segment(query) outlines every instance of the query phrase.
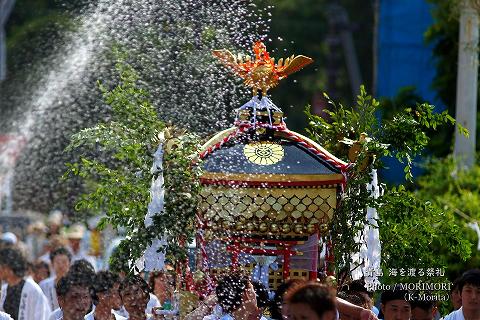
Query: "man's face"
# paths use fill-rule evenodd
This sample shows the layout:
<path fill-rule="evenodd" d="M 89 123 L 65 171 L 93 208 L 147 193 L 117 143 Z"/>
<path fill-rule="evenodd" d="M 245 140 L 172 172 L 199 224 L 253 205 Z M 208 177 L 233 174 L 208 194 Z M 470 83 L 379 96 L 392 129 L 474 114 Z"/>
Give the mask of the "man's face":
<path fill-rule="evenodd" d="M 480 287 L 475 286 L 470 284 L 465 284 L 462 289 L 461 294 L 462 306 L 464 310 L 480 310 Z"/>
<path fill-rule="evenodd" d="M 43 280 L 49 277 L 49 272 L 48 268 L 42 267 L 37 267 L 35 269 L 33 277 L 35 282 L 38 283 Z"/>
<path fill-rule="evenodd" d="M 5 265 L 0 265 L 0 279 L 1 281 L 5 281 L 8 273 L 9 273 L 9 268 Z"/>
<path fill-rule="evenodd" d="M 384 315 L 384 320 L 409 320 L 411 316 L 411 308 L 409 302 L 403 300 L 397 299 L 399 300 L 391 300 L 384 304 L 381 304 L 381 308 Z"/>
<path fill-rule="evenodd" d="M 134 314 L 136 315 L 144 313 L 148 303 L 149 299 L 149 293 L 142 290 L 139 286 L 135 285 L 131 285 L 127 287 L 121 294 L 123 304 L 125 308 L 129 314 Z"/>
<path fill-rule="evenodd" d="M 70 239 L 68 239 L 70 244 L 70 245 L 72 249 L 75 253 L 79 251 L 80 247 L 80 245 L 81 239 L 68 238 Z"/>
<path fill-rule="evenodd" d="M 104 304 L 110 307 L 110 309 L 118 310 L 120 309 L 122 305 L 122 301 L 119 292 L 119 286 L 120 286 L 117 282 L 111 289 L 106 292 L 98 293 L 99 302 Z"/>
<path fill-rule="evenodd" d="M 434 313 L 432 308 L 425 310 L 419 307 L 415 307 L 415 308 L 411 310 L 411 320 L 433 320 L 434 318 Z"/>
<path fill-rule="evenodd" d="M 167 294 L 171 290 L 173 281 L 169 275 L 164 274 L 157 276 L 154 280 L 154 287 L 156 292 L 159 292 L 163 294 Z"/>
<path fill-rule="evenodd" d="M 359 293 L 363 298 L 364 296 L 365 302 L 366 300 L 366 305 L 362 306 L 363 307 L 369 310 L 371 310 L 374 305 L 374 301 L 373 300 L 368 294 L 363 292 L 359 292 Z"/>
<path fill-rule="evenodd" d="M 455 310 L 458 310 L 462 305 L 462 299 L 460 291 L 458 289 L 451 291 L 451 301 L 453 306 Z"/>
<path fill-rule="evenodd" d="M 61 277 L 61 276 L 65 275 L 68 271 L 70 266 L 70 261 L 66 255 L 62 254 L 55 256 L 52 262 L 52 266 L 54 270 L 56 275 Z"/>
<path fill-rule="evenodd" d="M 59 304 L 62 310 L 65 319 L 76 320 L 80 320 L 84 319 L 85 315 L 90 311 L 92 302 L 89 290 L 87 287 L 79 286 L 72 286 L 66 295 L 58 298 Z"/>
<path fill-rule="evenodd" d="M 154 288 L 156 293 L 166 294 L 168 290 L 168 284 L 165 275 L 159 275 L 161 276 L 157 276 L 154 280 Z"/>

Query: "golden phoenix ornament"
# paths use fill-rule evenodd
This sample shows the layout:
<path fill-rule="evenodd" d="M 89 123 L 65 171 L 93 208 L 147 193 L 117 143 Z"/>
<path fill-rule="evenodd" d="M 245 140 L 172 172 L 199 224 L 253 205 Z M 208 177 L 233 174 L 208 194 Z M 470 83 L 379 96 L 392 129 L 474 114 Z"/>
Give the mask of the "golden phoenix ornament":
<path fill-rule="evenodd" d="M 300 70 L 304 67 L 313 62 L 313 59 L 302 55 L 297 56 L 293 55 L 285 59 L 281 58 L 275 64 L 275 58 L 271 58 L 263 42 L 257 41 L 253 46 L 253 51 L 255 55 L 254 60 L 249 55 L 244 56 L 241 54 L 235 55 L 228 50 L 224 49 L 218 50 L 213 50 L 213 55 L 219 59 L 223 64 L 232 69 L 234 73 L 243 78 L 245 85 L 252 87 L 254 97 L 260 89 L 262 94 L 266 95 L 267 90 L 276 86 L 279 81 L 287 77 L 287 76 Z"/>

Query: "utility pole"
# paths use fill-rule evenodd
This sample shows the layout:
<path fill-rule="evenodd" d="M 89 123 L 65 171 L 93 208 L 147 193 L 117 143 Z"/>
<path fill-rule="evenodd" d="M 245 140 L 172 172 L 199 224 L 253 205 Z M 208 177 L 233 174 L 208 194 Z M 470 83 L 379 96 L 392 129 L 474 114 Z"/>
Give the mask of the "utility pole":
<path fill-rule="evenodd" d="M 469 138 L 464 136 L 456 129 L 455 136 L 454 155 L 463 168 L 471 168 L 475 162 L 476 136 L 477 100 L 478 82 L 478 44 L 479 36 L 478 5 L 471 0 L 462 0 L 460 10 L 460 25 L 459 38 L 458 61 L 456 100 L 456 120 L 469 131 Z"/>
<path fill-rule="evenodd" d="M 12 10 L 15 2 L 15 0 L 0 0 L 0 81 L 6 80 L 6 44 L 5 25 Z"/>

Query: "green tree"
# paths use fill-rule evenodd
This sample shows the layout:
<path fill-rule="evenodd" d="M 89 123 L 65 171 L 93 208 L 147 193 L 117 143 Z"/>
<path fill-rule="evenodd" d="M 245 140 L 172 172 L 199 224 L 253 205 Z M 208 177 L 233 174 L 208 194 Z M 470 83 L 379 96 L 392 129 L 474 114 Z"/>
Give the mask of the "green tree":
<path fill-rule="evenodd" d="M 445 212 L 445 215 L 454 217 L 452 224 L 458 226 L 465 239 L 467 239 L 471 242 L 471 246 L 465 249 L 466 252 L 477 251 L 476 246 L 479 240 L 477 234 L 467 224 L 480 221 L 480 216 L 479 212 L 480 204 L 479 188 L 480 182 L 480 167 L 478 163 L 470 170 L 458 170 L 454 158 L 450 156 L 443 159 L 431 159 L 425 165 L 425 174 L 418 178 L 418 188 L 416 192 L 416 196 L 424 201 L 428 201 Z M 461 262 L 453 257 L 448 258 L 449 274 L 451 279 L 458 277 L 464 271 L 470 268 L 477 267 L 480 262 L 480 256 L 475 253 L 465 262 Z"/>
<path fill-rule="evenodd" d="M 99 223 L 100 228 L 109 225 L 125 227 L 126 239 L 120 245 L 123 255 L 131 262 L 139 258 L 150 242 L 157 237 L 167 236 L 168 240 L 167 254 L 177 256 L 185 254 L 182 247 L 192 239 L 195 225 L 194 221 L 197 205 L 197 195 L 199 188 L 199 168 L 192 163 L 198 147 L 198 137 L 167 125 L 159 119 L 157 112 L 149 101 L 148 93 L 137 86 L 137 75 L 131 67 L 123 63 L 118 63 L 117 67 L 120 73 L 120 84 L 111 90 L 101 86 L 106 104 L 112 109 L 112 120 L 84 130 L 74 135 L 66 151 L 73 152 L 83 147 L 83 153 L 78 162 L 69 165 L 66 177 L 80 176 L 87 186 L 87 192 L 82 195 L 76 205 L 76 209 L 92 212 L 104 212 L 107 216 Z M 148 227 L 144 226 L 144 219 L 150 199 L 149 193 L 152 176 L 150 172 L 153 162 L 153 154 L 161 142 L 166 155 L 164 155 L 164 172 L 165 204 L 164 211 L 154 217 L 152 226 Z M 84 152 L 89 149 L 93 152 Z"/>
<path fill-rule="evenodd" d="M 338 271 L 349 267 L 351 254 L 360 250 L 354 236 L 365 227 L 366 221 L 366 207 L 376 207 L 379 213 L 379 225 L 381 241 L 385 244 L 383 251 L 383 267 L 424 267 L 434 262 L 437 267 L 445 266 L 450 255 L 464 260 L 470 256 L 470 243 L 464 239 L 460 229 L 454 225 L 452 214 L 446 214 L 438 207 L 418 198 L 404 187 L 392 188 L 382 185 L 383 195 L 376 199 L 371 198 L 366 185 L 371 181 L 370 170 L 382 168 L 381 157 L 392 156 L 405 165 L 405 176 L 408 182 L 413 179 L 411 174 L 412 160 L 423 151 L 430 141 L 427 131 L 436 129 L 443 124 L 454 125 L 455 121 L 446 111 L 440 114 L 434 113 L 434 106 L 424 103 L 404 108 L 381 123 L 375 115 L 380 108 L 380 103 L 366 93 L 362 86 L 355 107 L 346 107 L 329 100 L 332 108 L 326 111 L 329 121 L 318 115 L 313 115 L 307 109 L 307 115 L 310 121 L 307 130 L 311 137 L 343 160 L 354 162 L 341 203 L 331 223 L 331 232 L 335 249 L 335 254 Z M 465 131 L 460 125 L 460 130 L 466 135 Z M 411 234 L 414 227 L 415 234 Z M 447 248 L 443 252 L 440 248 Z"/>
<path fill-rule="evenodd" d="M 464 262 L 469 258 L 472 252 L 470 239 L 464 236 L 464 229 L 457 224 L 457 219 L 451 211 L 428 201 L 407 190 L 402 186 L 388 190 L 382 200 L 382 206 L 378 208 L 380 224 L 380 236 L 382 240 L 383 260 L 384 265 L 393 268 L 422 268 L 441 267 L 447 270 L 451 268 L 450 262 L 454 259 Z"/>

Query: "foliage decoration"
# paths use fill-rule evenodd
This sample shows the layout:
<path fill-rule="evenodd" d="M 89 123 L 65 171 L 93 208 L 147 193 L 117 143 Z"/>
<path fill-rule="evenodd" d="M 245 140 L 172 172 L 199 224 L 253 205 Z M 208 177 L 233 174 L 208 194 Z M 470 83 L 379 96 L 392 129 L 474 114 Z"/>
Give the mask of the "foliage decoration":
<path fill-rule="evenodd" d="M 168 125 L 160 120 L 155 109 L 149 101 L 148 93 L 136 85 L 138 77 L 135 71 L 127 64 L 120 62 L 116 65 L 120 75 L 120 82 L 114 89 L 109 89 L 100 84 L 106 105 L 112 109 L 112 120 L 83 130 L 72 136 L 71 142 L 65 151 L 72 152 L 80 148 L 91 148 L 91 154 L 83 154 L 78 162 L 70 164 L 65 177 L 80 176 L 90 187 L 80 198 L 75 209 L 107 214 L 99 224 L 100 229 L 108 225 L 125 228 L 126 238 L 120 245 L 123 258 L 131 262 L 139 258 L 155 237 L 166 235 L 168 240 L 167 257 L 178 257 L 184 254 L 183 247 L 194 235 L 194 218 L 196 213 L 200 168 L 192 164 L 199 146 L 199 137 Z M 161 132 L 164 137 L 163 145 L 164 151 L 163 168 L 165 195 L 165 209 L 154 217 L 152 226 L 145 228 L 144 219 L 150 199 L 149 189 L 153 177 L 150 171 L 153 163 L 153 154 L 159 145 Z"/>
<path fill-rule="evenodd" d="M 456 222 L 453 213 L 419 197 L 414 193 L 406 190 L 403 186 L 391 189 L 383 196 L 382 203 L 378 210 L 380 223 L 380 236 L 382 240 L 382 247 L 384 251 L 383 260 L 386 265 L 392 268 L 406 268 L 410 266 L 427 268 L 432 267 L 447 267 L 447 260 L 449 252 L 441 252 L 445 249 L 464 261 L 471 255 L 471 243 L 465 239 L 462 229 Z"/>
<path fill-rule="evenodd" d="M 382 200 L 382 204 L 378 209 L 380 230 L 380 237 L 382 241 L 382 260 L 384 272 L 381 282 L 387 284 L 406 283 L 448 283 L 469 268 L 464 264 L 472 255 L 473 239 L 467 235 L 468 231 L 458 220 L 453 212 L 426 199 L 413 192 L 407 191 L 402 185 L 397 188 L 390 188 Z M 445 301 L 441 301 L 438 306 L 442 314 L 448 314 L 451 310 Z M 443 295 L 449 292 L 441 291 L 437 292 Z M 396 269 L 398 273 L 389 272 Z M 410 273 L 413 268 L 414 274 Z"/>
<path fill-rule="evenodd" d="M 380 121 L 376 114 L 381 108 L 380 103 L 366 92 L 362 85 L 355 107 L 347 107 L 334 102 L 325 95 L 332 109 L 325 111 L 327 117 L 312 114 L 307 107 L 306 113 L 310 121 L 307 130 L 311 138 L 345 161 L 352 161 L 353 165 L 341 203 L 331 223 L 332 240 L 335 245 L 336 266 L 338 270 L 350 270 L 359 266 L 349 266 L 352 254 L 359 251 L 360 245 L 356 239 L 357 234 L 363 231 L 366 222 L 366 207 L 377 208 L 380 218 L 378 222 L 381 240 L 385 245 L 382 254 L 388 258 L 383 261 L 383 267 L 402 265 L 414 267 L 432 262 L 432 251 L 431 246 L 435 243 L 440 243 L 449 249 L 448 254 L 458 254 L 462 260 L 469 256 L 468 243 L 464 241 L 458 228 L 439 228 L 435 227 L 444 215 L 443 211 L 419 199 L 403 187 L 389 189 L 386 185 L 381 184 L 382 194 L 377 200 L 371 197 L 367 185 L 371 180 L 371 170 L 382 168 L 381 157 L 392 156 L 405 165 L 404 169 L 406 181 L 412 182 L 413 178 L 411 171 L 414 158 L 421 153 L 430 141 L 429 131 L 435 130 L 442 125 L 455 125 L 455 120 L 447 112 L 435 113 L 434 106 L 427 103 L 418 103 L 414 106 L 406 107 L 392 115 L 391 119 Z M 408 234 L 413 226 L 423 226 L 415 236 L 400 237 L 402 233 Z M 436 263 L 442 265 L 446 259 L 446 255 L 435 257 Z M 405 251 L 416 249 L 411 255 L 400 255 L 401 250 Z M 466 129 L 459 125 L 460 132 L 468 136 Z M 392 244 L 399 241 L 403 243 L 397 247 Z M 356 152 L 352 155 L 353 148 L 357 148 Z"/>
<path fill-rule="evenodd" d="M 480 219 L 479 209 L 480 207 L 480 168 L 478 161 L 470 170 L 458 170 L 458 165 L 452 156 L 442 159 L 432 159 L 424 165 L 425 170 L 425 174 L 420 177 L 417 182 L 419 187 L 416 192 L 416 196 L 430 202 L 434 205 L 442 209 L 446 214 L 453 215 L 455 219 L 454 224 L 458 226 L 463 234 L 464 238 L 470 241 L 471 246 L 463 251 L 469 252 L 477 250 L 478 236 L 469 225 L 471 223 L 477 223 Z M 475 253 L 466 263 L 458 261 L 455 257 L 451 257 L 448 262 L 450 279 L 453 279 L 457 277 L 464 271 L 471 268 L 476 268 L 480 262 L 480 257 Z"/>

